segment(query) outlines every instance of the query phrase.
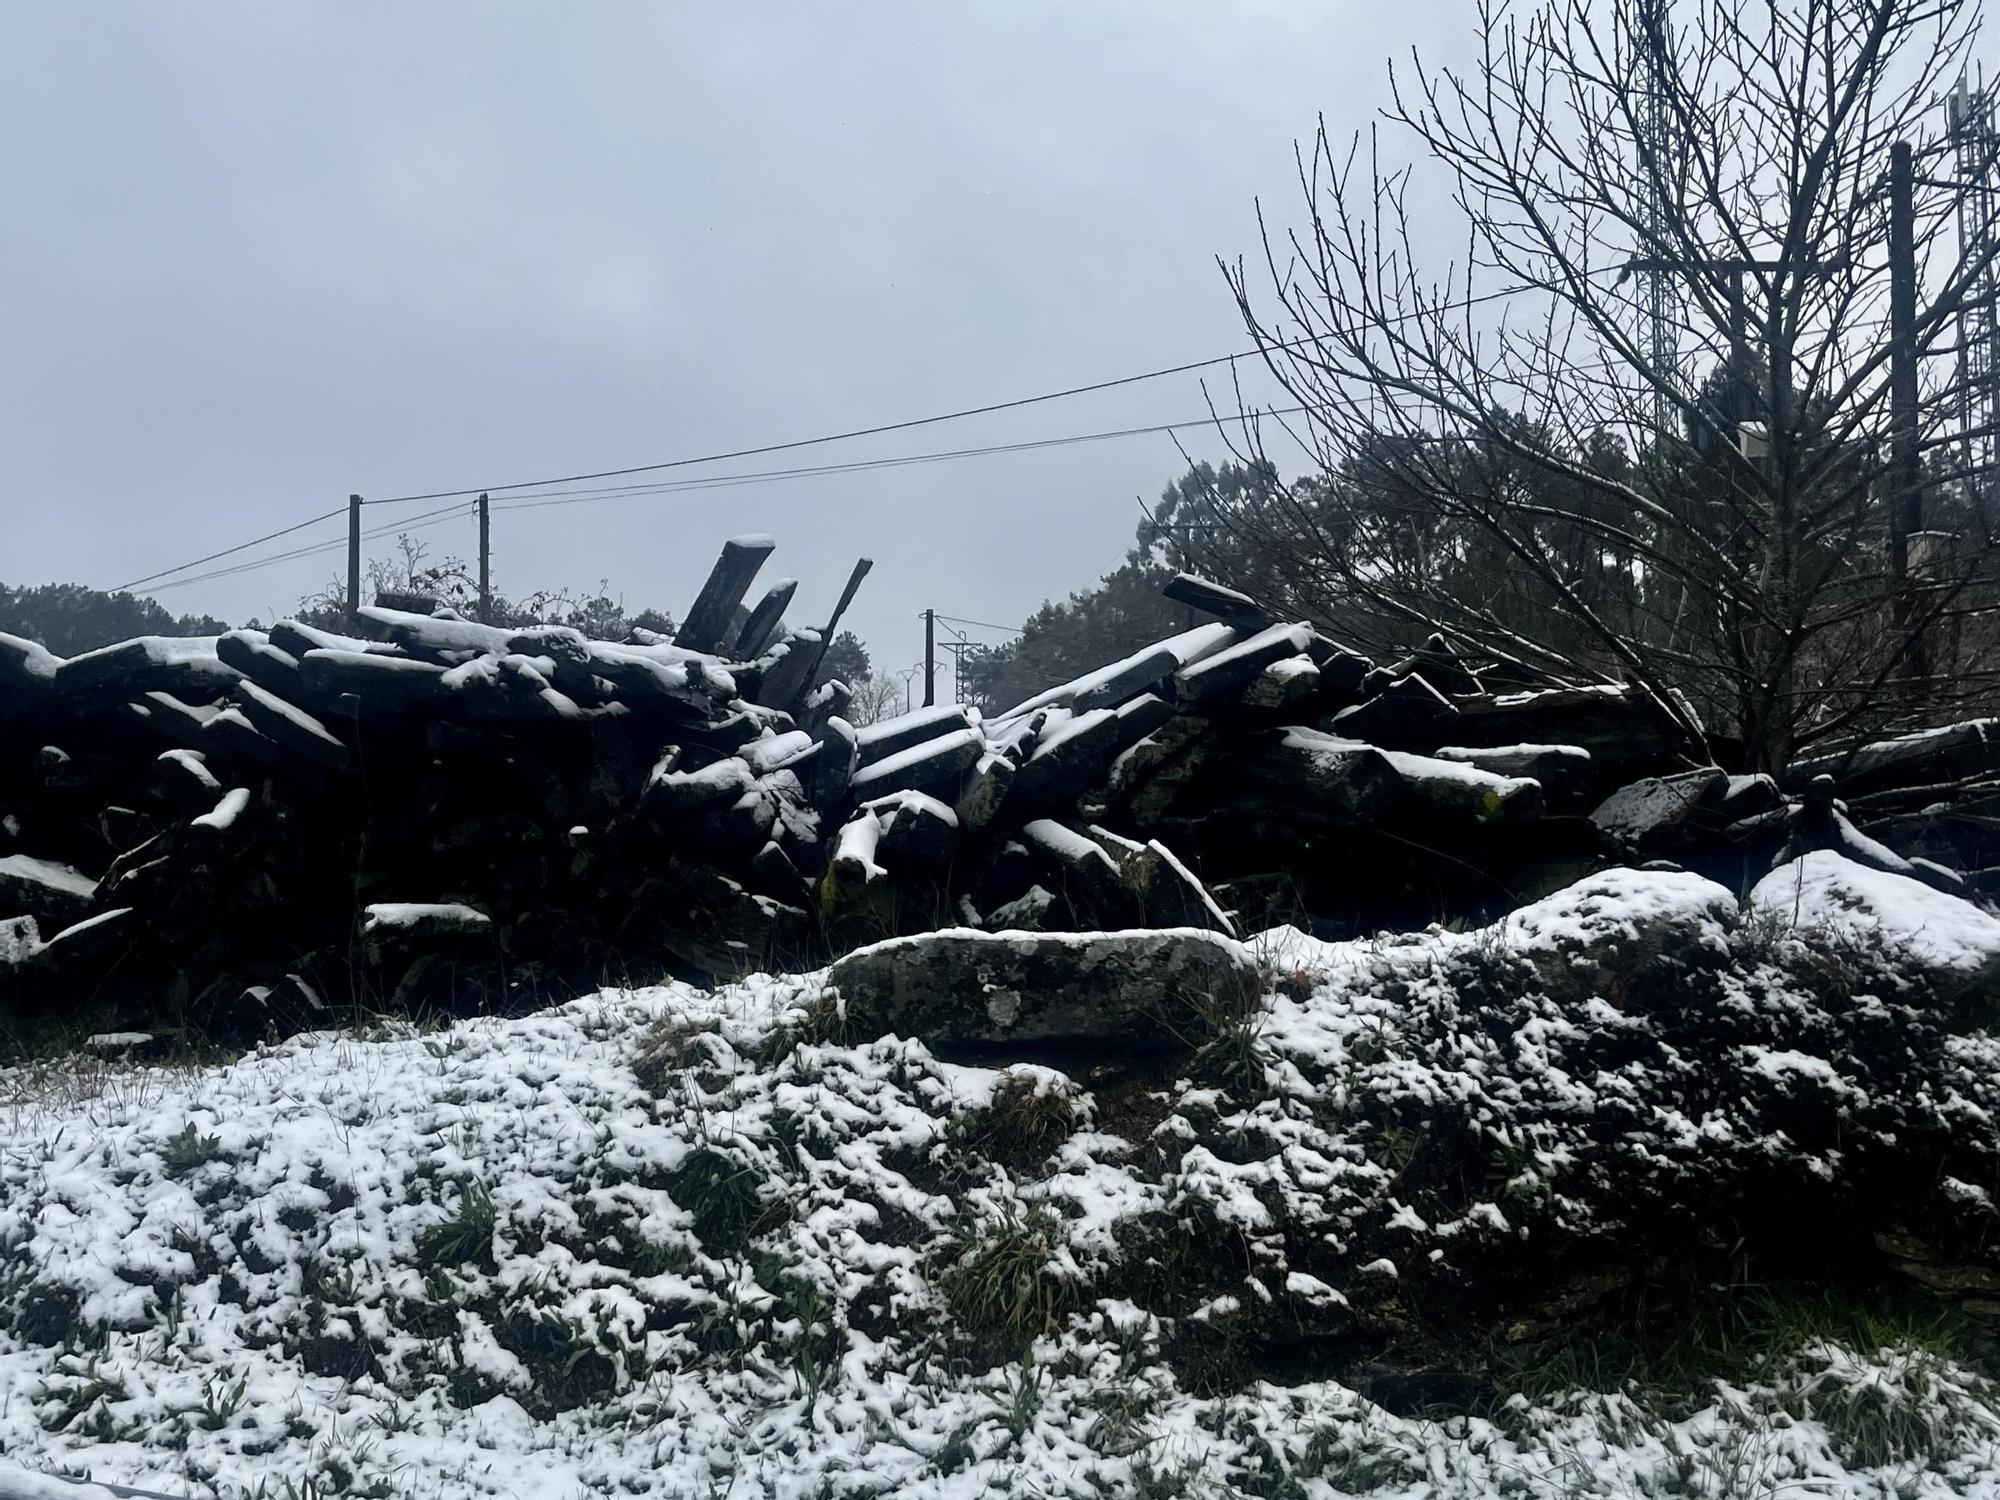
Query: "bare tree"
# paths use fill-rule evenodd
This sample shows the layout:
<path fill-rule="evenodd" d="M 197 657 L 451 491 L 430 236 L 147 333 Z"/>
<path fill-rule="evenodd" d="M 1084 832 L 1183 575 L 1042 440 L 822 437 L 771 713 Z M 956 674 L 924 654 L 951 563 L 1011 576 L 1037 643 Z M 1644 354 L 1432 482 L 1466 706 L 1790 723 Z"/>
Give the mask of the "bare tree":
<path fill-rule="evenodd" d="M 844 716 L 856 727 L 865 727 L 894 716 L 901 711 L 902 685 L 892 677 L 869 675 L 851 684 L 852 698 Z"/>
<path fill-rule="evenodd" d="M 1629 684 L 1728 758 L 1764 770 L 1866 730 L 1943 713 L 1994 686 L 1967 648 L 1992 604 L 1993 543 L 1981 476 L 1954 470 L 1953 326 L 1993 285 L 1983 255 L 1958 243 L 1932 122 L 1976 35 L 1976 0 L 1545 0 L 1533 10 L 1482 0 L 1476 69 L 1399 68 L 1383 125 L 1337 149 L 1324 126 L 1298 159 L 1304 226 L 1282 233 L 1265 222 L 1257 288 L 1241 260 L 1223 265 L 1239 307 L 1292 409 L 1239 415 L 1243 455 L 1274 473 L 1267 446 L 1283 434 L 1311 455 L 1315 475 L 1208 506 L 1188 534 L 1225 558 L 1280 559 L 1288 599 L 1378 647 L 1436 631 L 1519 682 Z M 1888 171 L 1896 142 L 1916 147 L 1914 340 L 1923 373 L 1914 429 L 1931 525 L 1956 536 L 1905 538 L 1909 472 L 1894 463 Z M 1649 299 L 1660 275 L 1672 357 L 1659 358 Z M 1400 140 L 1423 166 L 1385 166 L 1385 139 Z"/>

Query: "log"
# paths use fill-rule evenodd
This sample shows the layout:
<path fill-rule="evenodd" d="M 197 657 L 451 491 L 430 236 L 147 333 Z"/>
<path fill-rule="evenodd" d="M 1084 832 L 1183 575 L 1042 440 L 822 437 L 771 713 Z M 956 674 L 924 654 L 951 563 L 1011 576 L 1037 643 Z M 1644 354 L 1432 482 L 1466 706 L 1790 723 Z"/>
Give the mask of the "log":
<path fill-rule="evenodd" d="M 1248 596 L 1196 575 L 1184 572 L 1177 574 L 1161 591 L 1166 598 L 1216 616 L 1227 624 L 1246 632 L 1262 631 L 1273 623 L 1271 614 Z"/>
<path fill-rule="evenodd" d="M 191 701 L 212 702 L 238 681 L 241 675 L 215 655 L 216 639 L 145 636 L 63 660 L 54 676 L 54 694 L 74 701 L 91 695 L 133 698 L 151 690 L 162 690 Z"/>
<path fill-rule="evenodd" d="M 297 657 L 270 643 L 268 636 L 261 632 L 244 630 L 227 633 L 217 639 L 217 654 L 219 659 L 268 691 L 289 699 L 305 692 Z"/>
<path fill-rule="evenodd" d="M 735 640 L 735 654 L 746 659 L 758 657 L 765 651 L 780 628 L 784 612 L 791 602 L 798 587 L 797 579 L 781 579 L 766 593 L 753 610 Z"/>
<path fill-rule="evenodd" d="M 1117 705 L 1143 692 L 1160 689 L 1175 672 L 1232 646 L 1239 634 L 1226 624 L 1207 624 L 1182 633 L 1072 681 L 1041 692 L 997 716 L 1001 720 L 1013 720 L 1044 708 L 1062 706 L 1080 711 Z"/>
<path fill-rule="evenodd" d="M 816 630 L 801 630 L 779 644 L 771 665 L 767 667 L 755 693 L 754 702 L 768 707 L 784 709 L 799 701 L 810 688 L 812 676 L 823 653 L 824 642 Z"/>
<path fill-rule="evenodd" d="M 776 543 L 772 536 L 751 534 L 726 540 L 718 558 L 676 636 L 676 644 L 687 650 L 709 652 L 719 648 L 732 617 Z"/>
<path fill-rule="evenodd" d="M 890 718 L 856 731 L 861 764 L 865 767 L 890 757 L 925 741 L 970 728 L 970 718 L 964 705 L 953 704 L 928 707 Z"/>
<path fill-rule="evenodd" d="M 852 779 L 851 794 L 864 802 L 895 791 L 910 789 L 930 791 L 940 795 L 955 795 L 959 778 L 978 761 L 985 748 L 977 730 L 963 729 L 918 744 L 861 769 Z"/>
<path fill-rule="evenodd" d="M 287 751 L 332 770 L 345 770 L 350 760 L 349 748 L 317 719 L 249 680 L 238 684 L 233 696 L 238 709 L 253 727 Z"/>
<path fill-rule="evenodd" d="M 1039 738 L 1031 755 L 1021 764 L 1009 794 L 1011 802 L 1026 812 L 1044 811 L 1073 802 L 1083 793 L 1103 784 L 1118 756 L 1173 717 L 1173 709 L 1161 698 L 1148 694 L 1117 709 L 1100 708 L 1079 714 L 1058 725 L 1052 721 Z"/>
<path fill-rule="evenodd" d="M 1177 671 L 1173 678 L 1173 695 L 1179 702 L 1191 704 L 1222 695 L 1239 693 L 1270 663 L 1305 652 L 1313 634 L 1304 624 L 1272 625 L 1238 643 Z"/>
<path fill-rule="evenodd" d="M 300 658 L 300 672 L 311 691 L 328 696 L 352 693 L 362 707 L 397 707 L 444 700 L 447 691 L 443 683 L 445 668 L 401 657 L 343 650 L 314 648 Z"/>

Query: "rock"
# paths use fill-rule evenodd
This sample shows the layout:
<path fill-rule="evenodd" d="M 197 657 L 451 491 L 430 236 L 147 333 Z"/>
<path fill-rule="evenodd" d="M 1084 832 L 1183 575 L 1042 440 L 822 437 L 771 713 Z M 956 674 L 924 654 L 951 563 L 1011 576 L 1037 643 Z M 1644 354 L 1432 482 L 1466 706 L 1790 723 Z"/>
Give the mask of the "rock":
<path fill-rule="evenodd" d="M 1437 759 L 1461 763 L 1502 777 L 1527 777 L 1541 783 L 1548 808 L 1553 812 L 1580 811 L 1591 805 L 1591 795 L 1595 785 L 1595 770 L 1590 752 L 1578 746 L 1523 744 L 1491 747 L 1445 746 L 1431 752 Z"/>
<path fill-rule="evenodd" d="M 941 1051 L 960 1048 L 996 1055 L 1026 1052 L 1051 1044 L 1086 1047 L 1120 1059 L 1145 1050 L 1181 1050 L 1198 1034 L 1203 1017 L 1224 1011 L 1234 1015 L 1253 1002 L 1261 989 L 1259 968 L 1245 947 L 1212 932 L 1168 930 L 1036 935 L 955 929 L 886 941 L 846 956 L 829 971 L 828 982 L 840 994 L 849 1025 L 864 1037 L 891 1033 L 918 1038 Z"/>
<path fill-rule="evenodd" d="M 1227 789 L 1234 808 L 1265 811 L 1277 817 L 1339 827 L 1353 827 L 1376 823 L 1402 799 L 1407 786 L 1383 752 L 1369 745 L 1303 727 L 1290 727 L 1265 738 L 1259 750 L 1244 757 L 1238 768 L 1245 784 L 1243 790 Z M 1255 791 L 1255 799 L 1243 795 L 1243 791 Z"/>
<path fill-rule="evenodd" d="M 364 954 L 371 963 L 381 964 L 409 955 L 441 947 L 457 947 L 467 940 L 489 937 L 493 925 L 490 916 L 462 903 L 396 903 L 374 903 L 365 907 L 360 936 Z"/>
<path fill-rule="evenodd" d="M 1267 710 L 1286 708 L 1314 695 L 1320 687 L 1321 677 L 1320 669 L 1309 656 L 1302 655 L 1284 658 L 1265 667 L 1242 693 L 1240 701 L 1245 708 Z"/>
<path fill-rule="evenodd" d="M 1888 788 L 1941 785 L 2000 768 L 2000 719 L 1976 719 L 1917 732 L 1795 762 L 1785 773 L 1782 781 L 1788 790 L 1799 791 L 1820 774 L 1834 774 L 1848 794 L 1856 796 Z"/>
<path fill-rule="evenodd" d="M 1545 801 L 1541 784 L 1532 778 L 1501 776 L 1470 765 L 1398 751 L 1382 751 L 1383 755 L 1404 783 L 1432 815 L 1450 818 L 1470 818 L 1477 822 L 1530 822 L 1542 816 Z"/>
<path fill-rule="evenodd" d="M 1017 774 L 1016 763 L 1005 755 L 989 751 L 978 760 L 967 775 L 954 810 L 961 826 L 968 833 L 977 833 L 989 826 L 999 815 Z"/>
<path fill-rule="evenodd" d="M 1936 890 L 1913 876 L 1870 868 L 1832 850 L 1814 850 L 1779 867 L 1757 883 L 1748 896 L 1747 908 L 1804 935 L 1864 941 L 1928 972 L 1951 994 L 1990 993 L 2000 977 L 2000 919 L 1957 896 Z"/>
<path fill-rule="evenodd" d="M 44 698 L 53 691 L 61 661 L 37 642 L 15 635 L 0 633 L 0 703 L 23 704 Z"/>
<path fill-rule="evenodd" d="M 941 868 L 949 864 L 959 842 L 960 828 L 955 811 L 932 797 L 917 791 L 902 791 L 864 804 L 864 812 L 879 819 L 881 827 L 877 848 L 886 862 Z"/>
<path fill-rule="evenodd" d="M 1023 895 L 997 907 L 989 914 L 983 925 L 988 931 L 999 932 L 1011 931 L 1038 932 L 1061 924 L 1051 920 L 1052 915 L 1060 911 L 1061 903 L 1054 893 L 1039 885 L 1032 885 Z"/>
<path fill-rule="evenodd" d="M 1458 715 L 1444 726 L 1452 745 L 1486 747 L 1525 743 L 1562 744 L 1589 750 L 1604 785 L 1616 786 L 1642 775 L 1659 774 L 1694 752 L 1685 732 L 1656 702 L 1628 686 L 1606 684 L 1579 688 L 1547 689 L 1458 701 Z"/>
<path fill-rule="evenodd" d="M 769 896 L 751 892 L 740 882 L 689 859 L 672 857 L 636 889 L 628 916 L 611 936 L 614 953 L 660 951 L 683 972 L 706 982 L 732 983 L 754 972 L 780 972 L 797 967 L 816 947 L 806 911 Z"/>
<path fill-rule="evenodd" d="M 1684 850 L 1719 833 L 1727 822 L 1723 810 L 1730 779 L 1719 767 L 1709 767 L 1672 776 L 1646 778 L 1612 792 L 1591 814 L 1591 821 L 1622 847 L 1637 855 L 1658 856 Z"/>
<path fill-rule="evenodd" d="M 1724 886 L 1686 871 L 1614 869 L 1596 873 L 1509 914 L 1493 929 L 1503 950 L 1528 961 L 1554 997 L 1572 1000 L 1594 994 L 1616 1005 L 1641 980 L 1673 972 L 1672 966 L 1726 957 L 1739 912 L 1736 896 Z"/>
<path fill-rule="evenodd" d="M 1335 713 L 1328 726 L 1334 734 L 1391 747 L 1416 747 L 1457 717 L 1458 709 L 1420 674 L 1410 674 L 1389 681 L 1366 701 Z"/>
<path fill-rule="evenodd" d="M 1403 678 L 1418 674 L 1431 686 L 1440 692 L 1454 697 L 1476 695 L 1482 691 L 1479 681 L 1444 636 L 1434 633 L 1412 654 L 1398 662 L 1367 674 L 1358 685 L 1364 695 L 1375 695 Z"/>
<path fill-rule="evenodd" d="M 253 727 L 284 750 L 331 770 L 343 770 L 351 759 L 346 745 L 314 717 L 252 681 L 238 683 L 233 695 L 239 710 Z"/>
<path fill-rule="evenodd" d="M 0 856 L 0 919 L 26 915 L 35 916 L 42 926 L 53 929 L 85 915 L 97 896 L 97 883 L 70 866 L 17 853 Z"/>
<path fill-rule="evenodd" d="M 62 662 L 55 674 L 54 688 L 57 695 L 74 701 L 89 695 L 110 693 L 128 699 L 156 689 L 193 701 L 212 701 L 240 679 L 240 674 L 217 658 L 215 638 L 144 636 L 88 652 Z"/>

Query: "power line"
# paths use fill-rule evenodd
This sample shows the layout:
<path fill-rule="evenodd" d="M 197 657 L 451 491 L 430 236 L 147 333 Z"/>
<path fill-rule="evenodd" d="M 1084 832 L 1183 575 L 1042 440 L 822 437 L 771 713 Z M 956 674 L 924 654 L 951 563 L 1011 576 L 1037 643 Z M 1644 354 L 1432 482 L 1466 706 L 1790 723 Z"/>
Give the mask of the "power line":
<path fill-rule="evenodd" d="M 1234 353 L 996 403 L 819 436 L 706 455 L 531 481 L 480 484 L 452 490 L 386 497 L 365 503 L 386 505 L 574 483 L 766 455 L 808 447 L 907 430 L 1084 395 L 1261 356 L 1269 352 L 1318 341 L 1324 335 L 1310 334 Z M 1384 321 L 1399 322 L 1468 308 L 1540 287 L 1509 286 L 1451 303 L 1416 309 Z"/>
<path fill-rule="evenodd" d="M 342 536 L 325 542 L 311 544 L 265 558 L 257 559 L 162 583 L 151 590 L 155 594 L 188 585 L 254 571 L 283 562 L 342 551 L 348 543 Z M 465 513 L 465 506 L 456 504 L 363 532 L 363 540 L 373 540 L 385 535 L 424 529 Z"/>
<path fill-rule="evenodd" d="M 937 620 L 953 624 L 991 630 L 1009 634 L 1019 635 L 1024 633 L 1021 628 L 995 624 L 941 614 L 935 614 Z"/>
<path fill-rule="evenodd" d="M 1234 353 L 996 403 L 797 440 L 653 463 L 530 481 L 479 484 L 451 490 L 388 496 L 362 502 L 366 505 L 396 505 L 434 499 L 452 499 L 648 473 L 776 453 L 912 429 L 1094 393 L 1235 362 L 1316 342 L 1322 335 L 1309 334 Z M 269 534 L 145 576 L 119 586 L 120 591 L 172 576 L 279 538 L 344 513 L 344 506 Z M 1430 307 L 1413 309 L 1381 321 L 1398 323 L 1481 305 L 1508 296 L 1542 289 L 1528 286 L 1511 286 Z"/>
<path fill-rule="evenodd" d="M 606 491 L 583 491 L 555 498 L 525 497 L 493 508 L 508 510 L 641 498 L 664 493 L 689 493 L 730 488 L 743 485 L 958 460 L 1141 436 L 1211 425 L 1217 418 L 1208 416 L 1176 422 L 1071 435 L 1015 443 L 849 462 L 664 482 L 656 485 L 621 487 Z M 156 586 L 154 593 L 252 571 L 280 563 L 338 551 L 346 545 L 343 537 L 173 580 Z M 405 521 L 389 522 L 363 533 L 364 540 L 422 527 L 464 513 L 462 501 Z M 1296 406 L 1251 414 L 1255 416 L 1299 415 L 1310 408 Z"/>
<path fill-rule="evenodd" d="M 346 509 L 344 505 L 334 510 L 182 565 L 157 572 L 116 587 L 111 592 L 122 592 L 146 583 L 231 555 L 296 532 L 310 526 L 344 514 Z"/>

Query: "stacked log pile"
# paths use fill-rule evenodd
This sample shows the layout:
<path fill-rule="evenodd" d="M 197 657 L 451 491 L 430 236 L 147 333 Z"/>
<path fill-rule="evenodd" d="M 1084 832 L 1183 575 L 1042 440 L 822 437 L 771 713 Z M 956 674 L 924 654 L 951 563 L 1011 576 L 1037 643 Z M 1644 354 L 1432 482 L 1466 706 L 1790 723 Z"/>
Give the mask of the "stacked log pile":
<path fill-rule="evenodd" d="M 1167 592 L 1191 611 L 1186 631 L 999 714 L 950 704 L 855 728 L 843 684 L 812 685 L 824 646 L 867 566 L 860 565 L 825 630 L 786 628 L 791 580 L 746 603 L 771 540 L 731 540 L 677 635 L 601 642 L 560 627 L 514 631 L 414 608 L 364 607 L 343 635 L 292 622 L 201 640 L 142 639 L 60 661 L 30 642 L 0 636 L 0 1013 L 77 1014 L 235 1035 L 298 1027 L 350 1006 L 512 1008 L 605 982 L 804 966 L 882 936 L 943 928 L 1093 929 L 1164 925 L 1243 933 L 1286 919 L 1345 933 L 1498 913 L 1619 859 L 1667 858 L 1752 881 L 1786 847 L 1833 844 L 2000 865 L 1984 841 L 2000 802 L 2000 735 L 1976 725 L 1843 766 L 1859 796 L 1841 805 L 1813 766 L 1796 789 L 1703 768 L 1669 715 L 1623 687 L 1492 695 L 1441 639 L 1382 667 L 1219 586 L 1184 575 Z M 1971 793 L 1948 819 L 1925 802 L 1921 782 L 1948 774 Z"/>

